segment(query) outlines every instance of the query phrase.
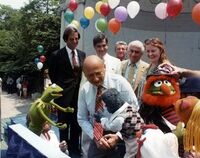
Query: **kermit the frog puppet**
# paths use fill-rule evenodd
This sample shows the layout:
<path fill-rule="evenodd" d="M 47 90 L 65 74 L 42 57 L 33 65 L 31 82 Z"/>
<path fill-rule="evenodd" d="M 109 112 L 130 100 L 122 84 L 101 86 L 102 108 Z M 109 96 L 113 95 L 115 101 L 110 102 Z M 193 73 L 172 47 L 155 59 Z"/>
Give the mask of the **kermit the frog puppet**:
<path fill-rule="evenodd" d="M 61 107 L 57 104 L 53 102 L 53 100 L 63 95 L 62 94 L 63 89 L 57 85 L 56 84 L 52 84 L 52 85 L 46 88 L 41 97 L 36 100 L 31 106 L 28 113 L 27 118 L 27 125 L 30 130 L 36 134 L 39 135 L 41 134 L 43 125 L 46 121 L 50 123 L 50 124 L 59 128 L 63 129 L 67 127 L 67 124 L 57 123 L 52 120 L 48 117 L 50 115 L 51 111 L 51 107 L 53 107 L 64 112 L 69 112 L 73 113 L 74 111 L 74 109 L 70 107 L 64 108 Z"/>

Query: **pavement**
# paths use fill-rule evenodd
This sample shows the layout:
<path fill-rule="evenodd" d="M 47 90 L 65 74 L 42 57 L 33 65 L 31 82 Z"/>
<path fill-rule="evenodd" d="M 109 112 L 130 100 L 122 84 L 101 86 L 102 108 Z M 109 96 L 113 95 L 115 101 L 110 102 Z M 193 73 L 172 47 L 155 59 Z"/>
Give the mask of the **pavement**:
<path fill-rule="evenodd" d="M 0 89 L 0 101 L 1 109 L 0 107 L 1 125 L 1 157 L 3 158 L 7 149 L 7 145 L 5 133 L 6 133 L 7 123 L 8 125 L 11 119 L 12 118 L 23 115 L 26 115 L 28 110 L 30 106 L 33 101 L 33 99 L 23 99 L 19 98 L 16 93 L 11 94 L 7 94 L 7 92 L 5 92 Z"/>

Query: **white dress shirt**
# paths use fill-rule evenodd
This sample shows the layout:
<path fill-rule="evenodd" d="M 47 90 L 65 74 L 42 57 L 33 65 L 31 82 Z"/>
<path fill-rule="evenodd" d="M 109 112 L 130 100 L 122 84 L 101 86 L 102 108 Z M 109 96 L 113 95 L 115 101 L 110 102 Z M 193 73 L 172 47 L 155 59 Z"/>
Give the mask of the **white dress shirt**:
<path fill-rule="evenodd" d="M 66 46 L 66 48 L 70 62 L 73 68 L 72 56 L 72 52 L 71 54 L 72 50 L 71 49 Z M 75 53 L 75 59 L 78 66 L 80 66 L 79 59 L 78 58 L 78 54 L 76 49 L 73 50 Z"/>
<path fill-rule="evenodd" d="M 78 103 L 78 111 L 77 116 L 78 122 L 84 133 L 86 133 L 92 140 L 93 138 L 93 125 L 95 109 L 95 104 L 97 89 L 98 88 L 87 81 L 81 88 L 79 92 Z M 110 73 L 106 72 L 105 75 L 103 86 L 104 87 L 108 89 L 109 88 L 114 88 L 118 90 L 121 93 L 127 103 L 134 105 L 137 110 L 138 108 L 138 104 L 137 99 L 130 85 L 127 80 L 120 75 Z"/>

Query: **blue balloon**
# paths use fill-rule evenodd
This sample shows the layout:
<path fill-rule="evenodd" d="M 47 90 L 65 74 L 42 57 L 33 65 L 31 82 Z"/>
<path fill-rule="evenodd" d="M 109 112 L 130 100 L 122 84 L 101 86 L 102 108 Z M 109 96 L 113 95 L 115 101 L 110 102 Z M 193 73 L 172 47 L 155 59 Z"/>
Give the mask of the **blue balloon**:
<path fill-rule="evenodd" d="M 41 60 L 39 58 L 35 58 L 34 61 L 35 65 L 36 64 Z"/>
<path fill-rule="evenodd" d="M 64 15 L 65 20 L 69 23 L 71 23 L 73 21 L 74 17 L 74 16 L 73 12 L 72 12 L 68 10 L 68 11 L 65 12 Z"/>
<path fill-rule="evenodd" d="M 90 20 L 86 19 L 88 18 L 82 17 L 80 20 L 80 24 L 83 29 L 84 27 L 84 29 L 88 27 L 90 23 Z"/>

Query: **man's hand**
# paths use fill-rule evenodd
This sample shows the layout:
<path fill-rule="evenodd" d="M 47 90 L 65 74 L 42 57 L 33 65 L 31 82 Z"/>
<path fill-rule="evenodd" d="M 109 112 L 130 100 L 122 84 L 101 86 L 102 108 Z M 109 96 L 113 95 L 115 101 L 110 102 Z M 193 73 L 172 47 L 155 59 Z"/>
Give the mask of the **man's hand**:
<path fill-rule="evenodd" d="M 119 137 L 115 134 L 108 134 L 103 136 L 104 140 L 106 140 L 106 141 L 109 145 L 112 149 L 113 148 L 117 145 L 118 140 L 119 142 Z"/>
<path fill-rule="evenodd" d="M 112 148 L 105 138 L 103 136 L 99 141 L 95 141 L 98 148 L 100 149 L 107 150 Z"/>

